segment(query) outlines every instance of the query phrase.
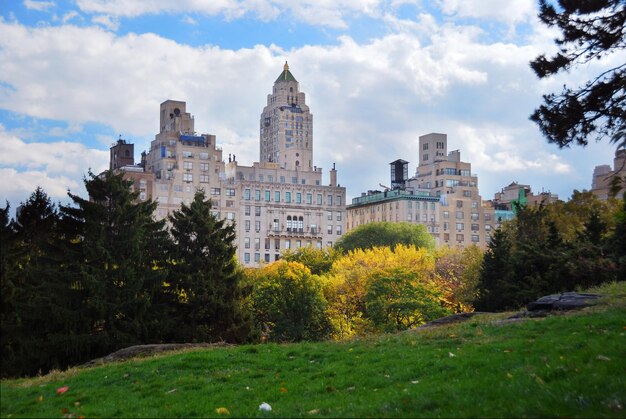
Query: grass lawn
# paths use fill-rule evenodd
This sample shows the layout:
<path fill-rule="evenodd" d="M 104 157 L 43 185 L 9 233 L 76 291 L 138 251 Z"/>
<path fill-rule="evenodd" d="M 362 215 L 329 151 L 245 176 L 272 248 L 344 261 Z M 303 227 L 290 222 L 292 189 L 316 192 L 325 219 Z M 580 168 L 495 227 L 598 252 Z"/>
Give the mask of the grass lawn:
<path fill-rule="evenodd" d="M 271 344 L 189 350 L 85 369 L 76 368 L 31 379 L 5 380 L 1 382 L 1 417 L 358 417 L 626 417 L 626 282 L 621 282 L 593 290 L 608 295 L 595 306 L 561 315 L 510 323 L 499 323 L 507 314 L 478 315 L 464 323 L 342 342 Z M 259 411 L 262 401 L 271 405 L 272 412 Z M 61 387 L 68 387 L 63 394 L 56 393 Z"/>

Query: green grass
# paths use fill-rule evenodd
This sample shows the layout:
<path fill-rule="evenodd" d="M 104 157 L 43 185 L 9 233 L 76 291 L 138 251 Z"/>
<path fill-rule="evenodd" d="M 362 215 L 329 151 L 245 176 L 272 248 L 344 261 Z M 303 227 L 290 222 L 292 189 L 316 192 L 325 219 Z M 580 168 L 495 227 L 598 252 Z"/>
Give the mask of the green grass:
<path fill-rule="evenodd" d="M 203 417 L 211 416 L 232 417 L 624 417 L 626 398 L 626 282 L 595 289 L 608 295 L 595 306 L 563 315 L 512 323 L 497 324 L 506 314 L 477 316 L 460 324 L 343 342 L 306 343 L 278 345 L 274 344 L 191 350 L 84 369 L 76 368 L 35 378 L 2 381 L 0 416 L 5 417 Z M 262 412 L 257 408 L 264 401 L 272 406 L 272 412 Z M 57 395 L 56 388 L 69 386 L 67 393 Z M 225 407 L 229 413 L 218 414 L 216 408 Z"/>

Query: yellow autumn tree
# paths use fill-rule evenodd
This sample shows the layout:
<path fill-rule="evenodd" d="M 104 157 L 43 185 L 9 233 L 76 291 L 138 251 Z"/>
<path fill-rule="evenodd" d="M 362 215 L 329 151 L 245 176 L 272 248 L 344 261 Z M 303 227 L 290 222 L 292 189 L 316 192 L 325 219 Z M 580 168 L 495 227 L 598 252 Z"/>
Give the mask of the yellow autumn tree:
<path fill-rule="evenodd" d="M 436 317 L 450 312 L 443 288 L 434 273 L 435 259 L 427 249 L 412 246 L 398 245 L 392 250 L 388 247 L 375 247 L 371 249 L 356 249 L 335 261 L 329 274 L 324 293 L 329 303 L 329 315 L 335 330 L 335 337 L 340 339 L 356 335 L 361 335 L 378 330 L 396 330 L 415 326 Z"/>

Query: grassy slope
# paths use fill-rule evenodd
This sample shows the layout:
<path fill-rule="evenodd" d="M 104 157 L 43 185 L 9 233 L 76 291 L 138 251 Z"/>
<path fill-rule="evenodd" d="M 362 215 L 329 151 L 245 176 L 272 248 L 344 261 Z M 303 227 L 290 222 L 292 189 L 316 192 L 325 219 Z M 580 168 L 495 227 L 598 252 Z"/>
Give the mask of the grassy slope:
<path fill-rule="evenodd" d="M 506 315 L 477 316 L 463 324 L 336 343 L 330 342 L 281 345 L 262 345 L 186 351 L 88 369 L 76 369 L 32 379 L 6 380 L 1 383 L 1 417 L 155 417 L 226 416 L 215 411 L 223 406 L 231 417 L 295 417 L 339 416 L 358 417 L 490 417 L 558 416 L 577 417 L 624 417 L 626 398 L 626 283 L 622 282 L 601 290 L 611 295 L 595 307 L 564 315 L 507 324 L 493 324 Z M 260 402 L 270 403 L 273 412 L 259 412 Z M 70 386 L 66 393 L 57 395 L 56 388 Z"/>

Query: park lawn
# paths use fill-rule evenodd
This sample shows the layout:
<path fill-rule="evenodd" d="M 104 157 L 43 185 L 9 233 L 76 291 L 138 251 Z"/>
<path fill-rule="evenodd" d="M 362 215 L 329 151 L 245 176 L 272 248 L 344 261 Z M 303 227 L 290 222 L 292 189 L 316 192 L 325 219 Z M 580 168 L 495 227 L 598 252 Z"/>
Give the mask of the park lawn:
<path fill-rule="evenodd" d="M 621 282 L 594 290 L 608 296 L 592 307 L 559 315 L 508 323 L 498 322 L 512 313 L 478 315 L 464 323 L 339 342 L 246 345 L 182 351 L 89 368 L 77 368 L 28 379 L 2 380 L 0 417 L 373 417 L 626 417 L 626 282 Z M 271 406 L 272 412 L 259 411 L 259 405 L 265 401 Z M 68 389 L 60 395 L 56 391 L 64 386 Z"/>

